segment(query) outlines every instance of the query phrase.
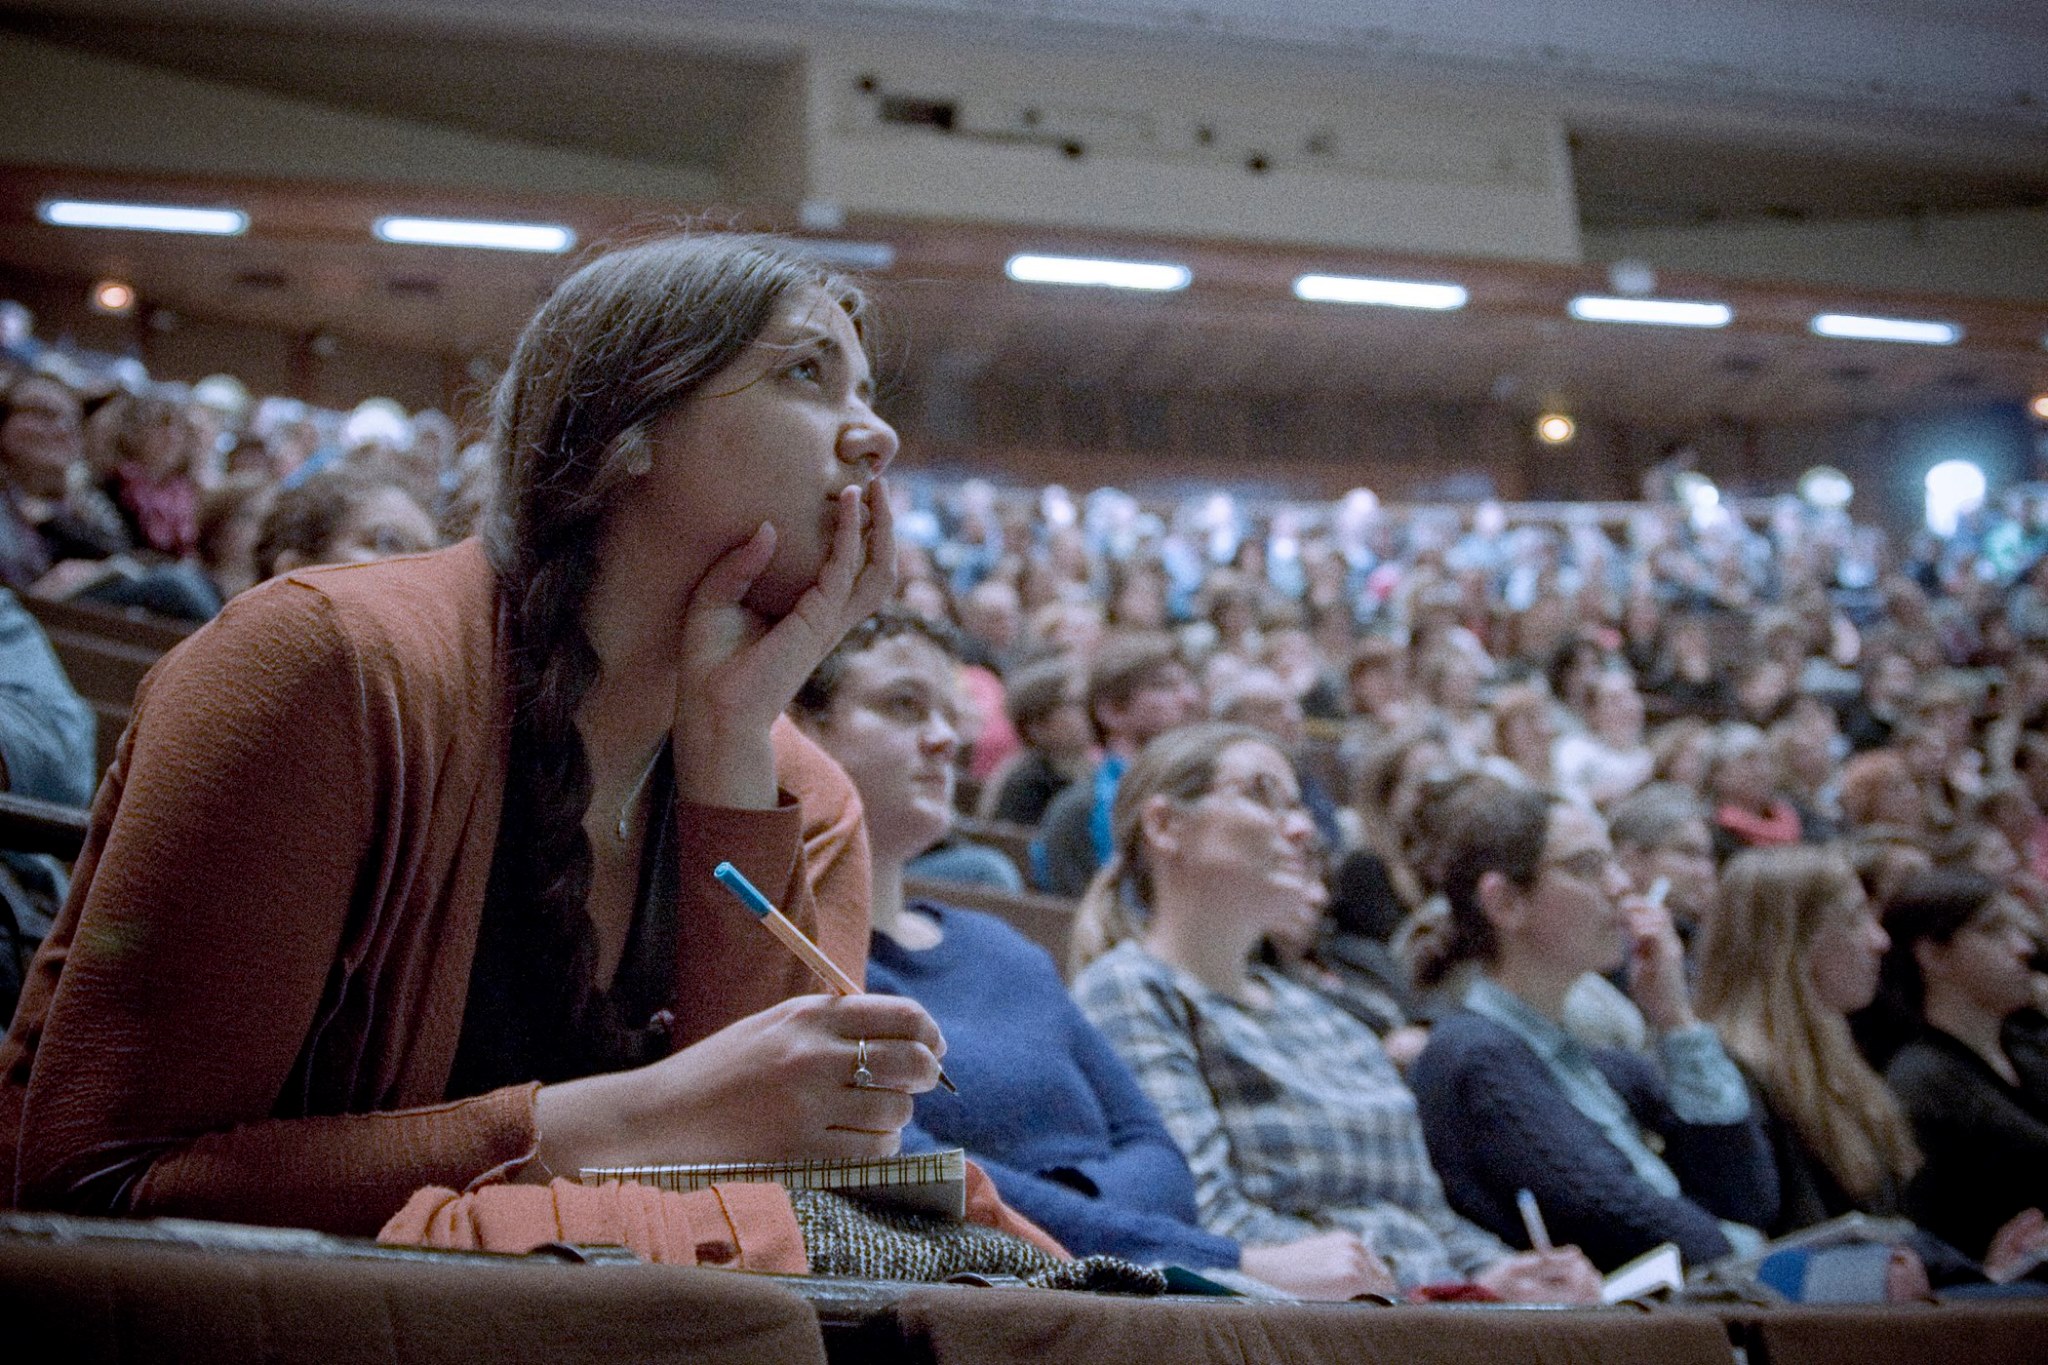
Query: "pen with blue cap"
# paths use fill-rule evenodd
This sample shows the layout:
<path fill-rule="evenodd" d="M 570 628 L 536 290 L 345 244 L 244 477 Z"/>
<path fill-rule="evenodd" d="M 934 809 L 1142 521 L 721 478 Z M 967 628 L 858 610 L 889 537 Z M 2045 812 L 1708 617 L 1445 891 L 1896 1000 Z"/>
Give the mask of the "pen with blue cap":
<path fill-rule="evenodd" d="M 863 989 L 794 924 L 730 862 L 722 862 L 713 869 L 713 875 L 779 940 L 838 996 L 863 995 Z M 941 1068 L 938 1081 L 950 1092 L 957 1093 L 957 1089 Z"/>

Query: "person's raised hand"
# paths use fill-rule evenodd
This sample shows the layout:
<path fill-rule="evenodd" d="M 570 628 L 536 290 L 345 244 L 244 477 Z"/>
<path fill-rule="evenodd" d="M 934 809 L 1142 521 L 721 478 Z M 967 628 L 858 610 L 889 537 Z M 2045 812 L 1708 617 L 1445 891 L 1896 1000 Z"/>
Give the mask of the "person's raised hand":
<path fill-rule="evenodd" d="M 878 1156 L 894 1153 L 912 1112 L 912 1096 L 936 1085 L 945 1044 L 936 1024 L 922 1007 L 907 998 L 871 994 L 847 997 L 797 996 L 742 1020 L 654 1064 L 542 1087 L 535 1101 L 541 1166 L 565 1176 L 584 1166 Z M 869 1076 L 857 1077 L 856 1068 L 864 1060 Z"/>
<path fill-rule="evenodd" d="M 1348 1300 L 1367 1295 L 1398 1296 L 1396 1281 L 1386 1266 L 1354 1233 L 1334 1231 L 1303 1238 L 1291 1243 L 1243 1247 L 1240 1269 L 1258 1280 L 1305 1299 Z"/>
<path fill-rule="evenodd" d="M 774 805 L 775 789 L 769 727 L 790 702 L 803 682 L 852 627 L 881 607 L 893 589 L 896 559 L 892 513 L 885 481 L 877 477 L 863 489 L 851 485 L 840 492 L 831 546 L 815 580 L 781 619 L 770 619 L 746 604 L 748 592 L 773 559 L 778 533 L 769 522 L 714 562 L 694 589 L 685 610 L 672 741 L 678 793 L 699 804 L 762 808 Z"/>
<path fill-rule="evenodd" d="M 1646 897 L 1631 895 L 1621 901 L 1629 938 L 1628 986 L 1630 995 L 1651 1027 L 1662 1035 L 1696 1026 L 1698 1021 L 1693 1012 L 1685 976 L 1683 946 L 1667 907 Z"/>
<path fill-rule="evenodd" d="M 1998 1283 L 2008 1283 L 2026 1273 L 2048 1257 L 2048 1222 L 2039 1208 L 2028 1208 L 2000 1227 L 1993 1237 L 1983 1261 L 1986 1277 Z"/>
<path fill-rule="evenodd" d="M 1600 1301 L 1602 1285 L 1600 1273 L 1577 1247 L 1562 1247 L 1546 1252 L 1532 1251 L 1513 1255 L 1491 1265 L 1474 1277 L 1475 1281 L 1510 1302 L 1589 1304 Z"/>

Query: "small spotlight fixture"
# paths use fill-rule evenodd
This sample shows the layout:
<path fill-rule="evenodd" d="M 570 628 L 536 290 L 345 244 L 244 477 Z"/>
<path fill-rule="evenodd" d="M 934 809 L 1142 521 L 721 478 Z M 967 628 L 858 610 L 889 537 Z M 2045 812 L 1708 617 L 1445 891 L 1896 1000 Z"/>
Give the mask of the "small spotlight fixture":
<path fill-rule="evenodd" d="M 559 225 L 417 217 L 379 217 L 373 226 L 374 236 L 390 243 L 442 246 L 553 254 L 569 251 L 578 240 L 573 229 Z"/>
<path fill-rule="evenodd" d="M 1293 280 L 1292 291 L 1295 297 L 1307 301 L 1383 306 L 1436 311 L 1452 311 L 1462 308 L 1469 299 L 1468 289 L 1460 285 L 1445 283 L 1429 283 L 1319 274 L 1305 274 Z"/>
<path fill-rule="evenodd" d="M 1724 303 L 1590 295 L 1581 295 L 1570 300 L 1566 311 L 1578 320 L 1712 329 L 1726 326 L 1733 318 L 1733 309 Z"/>
<path fill-rule="evenodd" d="M 1561 445 L 1569 442 L 1575 437 L 1577 429 L 1575 421 L 1567 415 L 1553 412 L 1541 415 L 1535 425 L 1535 433 L 1540 441 L 1549 445 Z"/>
<path fill-rule="evenodd" d="M 93 310 L 103 314 L 122 316 L 131 314 L 136 306 L 137 296 L 134 288 L 124 282 L 109 279 L 98 282 L 91 291 L 90 303 Z"/>
<path fill-rule="evenodd" d="M 1157 292 L 1169 292 L 1187 288 L 1193 273 L 1185 266 L 1169 263 L 1136 262 L 1035 254 L 1018 254 L 1010 257 L 1004 266 L 1007 278 L 1022 282 L 1106 287 Z"/>
<path fill-rule="evenodd" d="M 1810 319 L 1809 330 L 1815 335 L 1835 338 L 1888 341 L 1928 345 L 1953 345 L 1962 338 L 1962 327 L 1950 323 L 1832 313 L 1822 313 Z"/>
<path fill-rule="evenodd" d="M 64 199 L 49 199 L 38 205 L 37 214 L 44 223 L 59 226 L 226 236 L 240 235 L 248 229 L 249 216 L 241 210 Z"/>
<path fill-rule="evenodd" d="M 2048 423 L 2048 391 L 2035 396 L 2029 404 L 2029 410 L 2036 419 Z"/>

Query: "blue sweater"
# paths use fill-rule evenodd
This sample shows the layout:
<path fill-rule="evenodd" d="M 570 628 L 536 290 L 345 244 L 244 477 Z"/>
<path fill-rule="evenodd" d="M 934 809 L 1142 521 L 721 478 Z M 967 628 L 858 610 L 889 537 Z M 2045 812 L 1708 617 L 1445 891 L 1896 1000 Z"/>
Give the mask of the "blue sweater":
<path fill-rule="evenodd" d="M 939 920 L 943 940 L 930 950 L 907 950 L 881 934 L 872 939 L 868 988 L 915 999 L 935 1018 L 947 1039 L 946 1067 L 960 1094 L 936 1090 L 917 1097 L 914 1120 L 902 1135 L 906 1152 L 959 1146 L 991 1176 L 1003 1198 L 1078 1255 L 1107 1253 L 1144 1263 L 1233 1268 L 1241 1261 L 1238 1242 L 1202 1231 L 1196 1224 L 1195 1188 L 1186 1161 L 1124 1064 L 1072 1003 L 1050 956 L 994 916 L 918 902 L 916 909 Z"/>
<path fill-rule="evenodd" d="M 1409 1079 L 1417 1100 L 1431 1156 L 1454 1209 L 1517 1247 L 1528 1245 L 1515 1200 L 1518 1189 L 1533 1191 L 1556 1244 L 1576 1244 L 1605 1272 L 1667 1240 L 1675 1242 L 1688 1265 L 1704 1264 L 1732 1251 L 1720 1219 L 1767 1226 L 1775 1211 L 1777 1195 L 1774 1161 L 1755 1115 L 1732 1125 L 1687 1124 L 1670 1111 L 1661 1077 L 1647 1058 L 1613 1049 L 1596 1049 L 1593 1060 L 1642 1129 L 1661 1135 L 1665 1159 L 1685 1193 L 1669 1199 L 1648 1185 L 1593 1121 L 1574 1108 L 1543 1062 L 1528 1044 L 1501 1023 L 1460 1008 L 1439 1019 Z"/>

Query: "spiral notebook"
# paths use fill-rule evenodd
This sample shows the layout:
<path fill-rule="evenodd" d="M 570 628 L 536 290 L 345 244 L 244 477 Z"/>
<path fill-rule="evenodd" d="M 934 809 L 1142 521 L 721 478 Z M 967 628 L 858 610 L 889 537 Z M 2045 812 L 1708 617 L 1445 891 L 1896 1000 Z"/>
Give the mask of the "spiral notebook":
<path fill-rule="evenodd" d="M 957 1149 L 875 1158 L 816 1159 L 792 1162 L 742 1162 L 581 1168 L 578 1178 L 588 1186 L 614 1181 L 639 1183 L 677 1192 L 697 1191 L 722 1182 L 773 1181 L 790 1189 L 829 1190 L 901 1210 L 961 1219 L 965 1217 L 965 1151 Z"/>

